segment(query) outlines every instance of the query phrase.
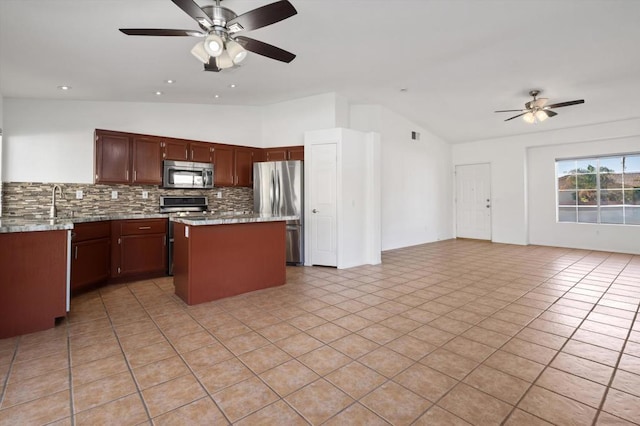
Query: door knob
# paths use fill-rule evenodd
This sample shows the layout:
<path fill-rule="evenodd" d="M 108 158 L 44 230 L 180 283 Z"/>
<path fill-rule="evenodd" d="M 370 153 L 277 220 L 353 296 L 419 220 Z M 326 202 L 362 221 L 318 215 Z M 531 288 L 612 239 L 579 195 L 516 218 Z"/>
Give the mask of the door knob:
<path fill-rule="evenodd" d="M 318 210 L 314 209 L 313 208 L 312 213 L 318 213 Z"/>

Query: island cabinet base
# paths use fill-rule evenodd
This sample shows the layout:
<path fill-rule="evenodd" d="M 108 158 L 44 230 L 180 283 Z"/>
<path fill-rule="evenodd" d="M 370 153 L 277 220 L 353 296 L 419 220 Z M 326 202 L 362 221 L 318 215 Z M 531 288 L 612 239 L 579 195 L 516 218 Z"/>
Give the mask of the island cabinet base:
<path fill-rule="evenodd" d="M 189 305 L 193 305 L 266 288 L 286 284 L 285 221 L 190 226 L 174 222 L 174 277 L 175 293 Z"/>
<path fill-rule="evenodd" d="M 0 339 L 43 330 L 54 327 L 56 318 L 66 316 L 67 284 L 67 253 L 68 231 L 64 230 L 48 231 L 5 233 L 0 234 Z"/>

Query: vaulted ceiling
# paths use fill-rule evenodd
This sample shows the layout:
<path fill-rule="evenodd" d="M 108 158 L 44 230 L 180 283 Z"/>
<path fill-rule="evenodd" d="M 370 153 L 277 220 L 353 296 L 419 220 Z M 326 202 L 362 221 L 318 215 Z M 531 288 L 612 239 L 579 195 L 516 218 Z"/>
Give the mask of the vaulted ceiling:
<path fill-rule="evenodd" d="M 397 112 L 452 143 L 615 121 L 640 116 L 640 24 L 640 0 L 386 0 L 290 0 L 298 11 L 296 16 L 246 35 L 298 54 L 290 65 L 252 54 L 239 67 L 218 73 L 206 72 L 189 51 L 198 40 L 190 37 L 130 37 L 119 32 L 117 28 L 165 28 L 198 29 L 198 24 L 169 0 L 0 0 L 0 92 L 4 98 L 60 99 L 238 105 L 264 105 L 327 92 L 338 92 L 354 104 L 380 104 Z M 529 125 L 518 119 L 504 123 L 509 114 L 495 114 L 494 109 L 520 109 L 529 99 L 528 90 L 540 88 L 551 103 L 585 98 L 585 104 L 555 110 L 559 115 L 541 124 Z M 222 5 L 240 14 L 271 2 L 267 0 L 223 0 Z M 201 6 L 213 4 L 213 0 L 195 0 Z M 73 88 L 65 93 L 56 87 L 67 84 Z"/>

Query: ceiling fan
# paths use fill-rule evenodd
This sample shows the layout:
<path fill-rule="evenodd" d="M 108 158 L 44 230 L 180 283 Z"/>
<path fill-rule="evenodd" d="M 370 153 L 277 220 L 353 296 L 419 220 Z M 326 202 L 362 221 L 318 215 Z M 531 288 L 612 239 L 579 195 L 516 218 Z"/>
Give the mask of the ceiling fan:
<path fill-rule="evenodd" d="M 205 38 L 194 46 L 191 53 L 204 64 L 205 71 L 218 71 L 238 65 L 246 56 L 248 51 L 273 59 L 288 63 L 294 59 L 296 55 L 277 47 L 248 37 L 235 35 L 243 31 L 250 31 L 270 25 L 295 15 L 297 11 L 289 1 L 285 0 L 278 1 L 252 10 L 240 15 L 225 7 L 220 6 L 220 0 L 216 0 L 215 5 L 199 6 L 192 0 L 170 0 L 197 22 L 202 30 L 168 29 L 141 29 L 129 28 L 120 30 L 123 34 L 139 36 L 187 36 Z"/>
<path fill-rule="evenodd" d="M 529 90 L 529 94 L 534 99 L 526 103 L 524 109 L 503 110 L 493 111 L 497 113 L 504 112 L 521 112 L 518 114 L 503 121 L 508 121 L 516 118 L 522 116 L 525 121 L 529 123 L 534 123 L 543 121 L 550 117 L 554 117 L 558 114 L 550 109 L 580 104 L 584 103 L 583 99 L 557 103 L 549 105 L 546 105 L 548 98 L 537 98 L 541 91 L 539 90 Z"/>

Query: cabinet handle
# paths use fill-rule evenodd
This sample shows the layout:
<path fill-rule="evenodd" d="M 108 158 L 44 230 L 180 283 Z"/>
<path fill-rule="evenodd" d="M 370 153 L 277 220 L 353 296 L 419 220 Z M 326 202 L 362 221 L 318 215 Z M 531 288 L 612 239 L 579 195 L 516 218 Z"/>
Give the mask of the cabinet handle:
<path fill-rule="evenodd" d="M 134 170 L 134 179 L 133 177 L 134 183 L 137 179 L 137 172 L 138 171 Z"/>
<path fill-rule="evenodd" d="M 147 230 L 151 229 L 151 226 L 141 226 L 140 225 L 139 230 Z"/>
<path fill-rule="evenodd" d="M 78 246 L 76 246 L 75 249 L 74 255 L 74 259 L 77 260 L 78 256 Z"/>
<path fill-rule="evenodd" d="M 188 158 L 188 151 L 185 147 L 185 160 L 189 159 Z"/>
<path fill-rule="evenodd" d="M 193 161 L 194 156 L 194 152 L 192 148 L 191 153 L 191 158 Z"/>
<path fill-rule="evenodd" d="M 166 246 L 166 237 L 167 239 L 166 234 L 163 238 L 163 245 Z"/>
<path fill-rule="evenodd" d="M 126 180 L 129 180 L 129 170 L 126 170 Z"/>

